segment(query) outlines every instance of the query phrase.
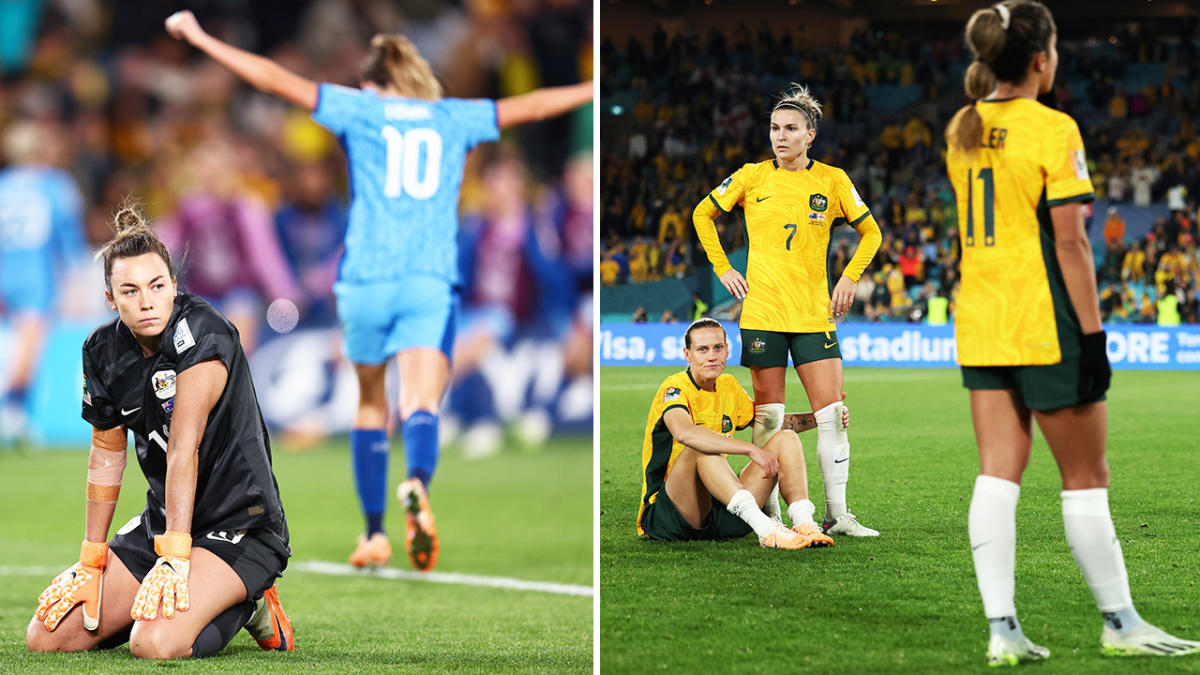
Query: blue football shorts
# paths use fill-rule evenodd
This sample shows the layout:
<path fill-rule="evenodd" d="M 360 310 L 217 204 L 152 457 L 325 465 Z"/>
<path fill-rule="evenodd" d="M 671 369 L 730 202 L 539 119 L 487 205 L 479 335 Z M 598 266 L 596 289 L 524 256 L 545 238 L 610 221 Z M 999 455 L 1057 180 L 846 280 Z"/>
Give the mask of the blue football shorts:
<path fill-rule="evenodd" d="M 51 275 L 11 273 L 0 274 L 0 308 L 9 313 L 33 313 L 42 315 L 49 314 L 54 308 L 58 290 Z"/>
<path fill-rule="evenodd" d="M 426 276 L 415 276 L 403 279 L 374 282 L 336 282 L 333 289 L 337 302 L 337 314 L 342 327 L 345 356 L 355 364 L 380 364 L 397 352 L 416 347 L 429 347 L 439 349 L 450 358 L 461 297 L 460 289 L 443 279 Z"/>

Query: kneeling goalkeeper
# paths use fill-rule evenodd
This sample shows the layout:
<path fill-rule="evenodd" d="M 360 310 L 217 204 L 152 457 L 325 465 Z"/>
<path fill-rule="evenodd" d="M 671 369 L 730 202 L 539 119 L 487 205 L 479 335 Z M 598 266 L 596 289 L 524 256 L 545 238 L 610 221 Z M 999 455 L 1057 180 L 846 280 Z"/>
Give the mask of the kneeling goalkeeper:
<path fill-rule="evenodd" d="M 129 640 L 132 655 L 143 658 L 205 657 L 220 651 L 244 626 L 264 649 L 287 651 L 293 648 L 292 628 L 273 585 L 289 558 L 288 530 L 272 468 L 269 441 L 237 332 L 224 317 L 200 297 L 179 293 L 168 250 L 136 212 L 126 209 L 117 214 L 116 236 L 103 250 L 107 301 L 120 316 L 95 330 L 83 345 L 84 386 L 82 416 L 94 427 L 87 482 L 85 535 L 78 563 L 57 577 L 41 595 L 25 639 L 30 651 L 74 651 L 115 646 Z M 133 433 L 138 460 L 149 485 L 146 507 L 106 543 L 126 462 L 127 429 Z"/>

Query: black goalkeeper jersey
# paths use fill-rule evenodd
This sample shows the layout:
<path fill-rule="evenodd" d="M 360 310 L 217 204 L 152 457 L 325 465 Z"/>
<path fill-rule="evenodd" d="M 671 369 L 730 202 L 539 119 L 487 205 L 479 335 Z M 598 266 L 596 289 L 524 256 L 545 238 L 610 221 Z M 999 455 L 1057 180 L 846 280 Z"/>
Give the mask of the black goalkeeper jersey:
<path fill-rule="evenodd" d="M 84 382 L 82 417 L 96 428 L 109 429 L 122 425 L 133 432 L 138 460 L 149 485 L 146 510 L 152 532 L 165 532 L 165 500 L 166 450 L 173 408 L 177 374 L 205 360 L 218 357 L 229 372 L 225 388 L 209 416 L 198 452 L 198 471 L 191 535 L 197 536 L 213 530 L 272 529 L 287 543 L 287 527 L 273 468 L 268 434 L 259 408 L 248 365 L 235 327 L 220 313 L 198 296 L 180 293 L 176 298 L 173 311 L 163 332 L 160 348 L 147 357 L 129 329 L 118 318 L 94 330 L 82 347 Z"/>

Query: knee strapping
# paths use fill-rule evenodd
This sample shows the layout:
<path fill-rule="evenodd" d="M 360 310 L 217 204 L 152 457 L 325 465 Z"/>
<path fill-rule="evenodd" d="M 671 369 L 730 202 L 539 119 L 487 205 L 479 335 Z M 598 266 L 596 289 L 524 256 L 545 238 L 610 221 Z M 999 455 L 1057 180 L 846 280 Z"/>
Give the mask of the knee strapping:
<path fill-rule="evenodd" d="M 783 402 L 755 405 L 755 418 L 753 428 L 752 442 L 756 445 L 762 447 L 768 441 L 781 429 L 785 412 L 785 407 Z"/>

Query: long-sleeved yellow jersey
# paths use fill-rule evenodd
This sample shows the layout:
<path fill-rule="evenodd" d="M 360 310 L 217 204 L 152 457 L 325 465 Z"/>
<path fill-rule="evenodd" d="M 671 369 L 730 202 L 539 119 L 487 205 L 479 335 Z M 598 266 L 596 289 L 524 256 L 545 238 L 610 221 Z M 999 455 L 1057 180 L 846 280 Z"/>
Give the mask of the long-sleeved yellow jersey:
<path fill-rule="evenodd" d="M 834 325 L 830 297 L 832 286 L 827 262 L 831 228 L 844 221 L 855 227 L 862 240 L 843 274 L 856 282 L 878 249 L 882 239 L 879 227 L 843 170 L 811 160 L 804 170 L 790 171 L 780 168 L 775 160 L 745 165 L 723 182 L 698 205 L 692 217 L 697 233 L 718 277 L 731 268 L 713 223 L 718 211 L 728 212 L 739 204 L 744 208 L 749 246 L 746 278 L 748 290 L 741 313 L 740 328 L 795 333 L 826 332 Z"/>

